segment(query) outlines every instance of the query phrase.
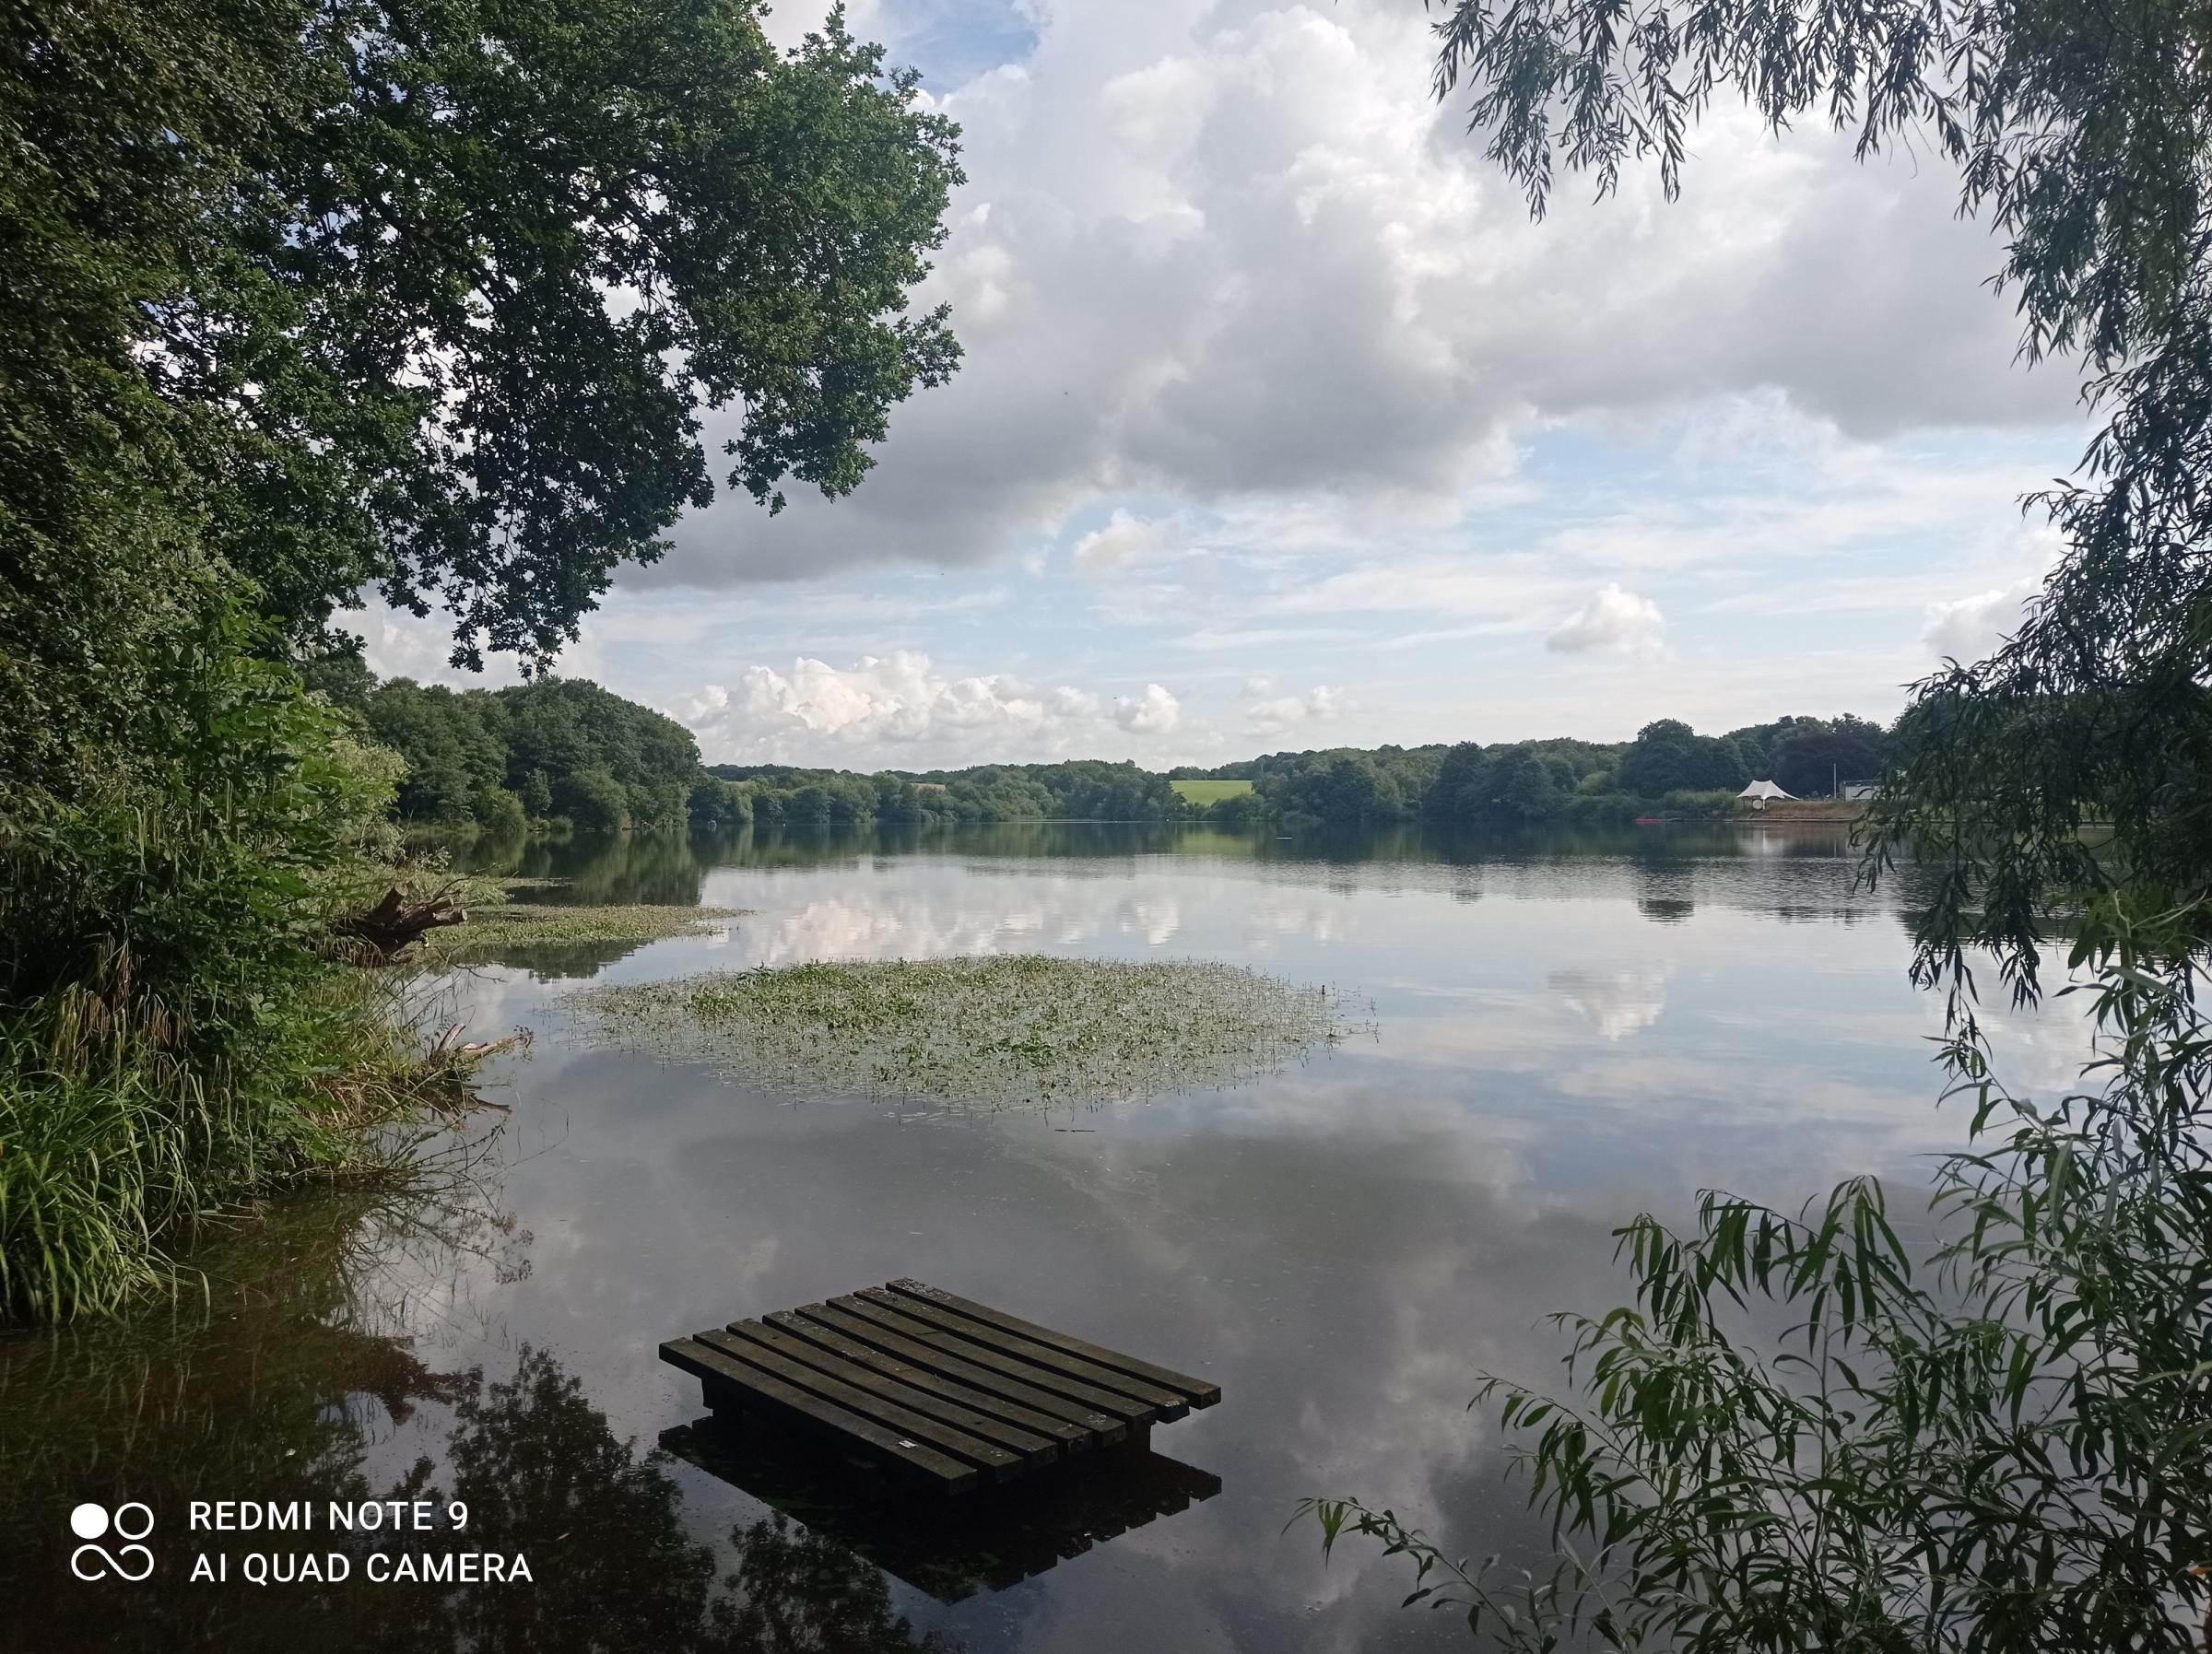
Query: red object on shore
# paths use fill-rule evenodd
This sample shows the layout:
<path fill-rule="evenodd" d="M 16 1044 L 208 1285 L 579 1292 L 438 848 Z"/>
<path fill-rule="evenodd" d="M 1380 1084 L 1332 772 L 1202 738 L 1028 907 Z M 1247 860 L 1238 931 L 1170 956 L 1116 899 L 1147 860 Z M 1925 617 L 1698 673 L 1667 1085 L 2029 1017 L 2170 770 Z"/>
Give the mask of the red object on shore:
<path fill-rule="evenodd" d="M 1634 818 L 1634 825 L 1664 825 L 1664 818 L 1645 816 Z"/>

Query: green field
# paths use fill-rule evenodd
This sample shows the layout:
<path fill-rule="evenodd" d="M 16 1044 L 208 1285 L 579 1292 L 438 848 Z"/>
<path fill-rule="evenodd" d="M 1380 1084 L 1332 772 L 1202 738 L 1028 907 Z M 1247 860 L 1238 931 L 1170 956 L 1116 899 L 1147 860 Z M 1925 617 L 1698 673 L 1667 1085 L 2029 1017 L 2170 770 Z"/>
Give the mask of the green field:
<path fill-rule="evenodd" d="M 1195 779 L 1171 780 L 1171 786 L 1186 802 L 1194 804 L 1209 804 L 1224 798 L 1247 794 L 1253 791 L 1253 783 L 1248 780 L 1227 780 Z"/>

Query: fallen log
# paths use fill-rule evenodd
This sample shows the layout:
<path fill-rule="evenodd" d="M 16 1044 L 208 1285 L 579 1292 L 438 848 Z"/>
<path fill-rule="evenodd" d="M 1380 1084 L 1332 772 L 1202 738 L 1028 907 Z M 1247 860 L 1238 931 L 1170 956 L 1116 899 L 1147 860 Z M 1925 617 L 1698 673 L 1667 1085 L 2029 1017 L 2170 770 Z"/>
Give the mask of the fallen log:
<path fill-rule="evenodd" d="M 394 886 L 372 907 L 347 919 L 337 927 L 337 933 L 364 943 L 376 954 L 378 962 L 392 962 L 431 930 L 466 922 L 467 911 L 449 891 L 441 890 L 424 898 L 413 898 Z"/>

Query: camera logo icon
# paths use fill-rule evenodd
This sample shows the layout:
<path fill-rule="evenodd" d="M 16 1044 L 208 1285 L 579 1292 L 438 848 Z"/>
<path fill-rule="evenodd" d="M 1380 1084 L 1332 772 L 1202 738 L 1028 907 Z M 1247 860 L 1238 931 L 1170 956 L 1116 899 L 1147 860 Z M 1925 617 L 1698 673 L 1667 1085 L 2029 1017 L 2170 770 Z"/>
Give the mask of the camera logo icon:
<path fill-rule="evenodd" d="M 132 1500 L 117 1507 L 112 1515 L 100 1503 L 79 1503 L 69 1515 L 69 1528 L 80 1541 L 96 1542 L 112 1533 L 124 1542 L 141 1542 L 152 1532 L 156 1520 L 148 1505 Z M 71 1554 L 71 1571 L 81 1580 L 93 1581 L 112 1576 L 129 1582 L 143 1581 L 152 1574 L 155 1560 L 149 1547 L 138 1543 L 124 1543 L 113 1553 L 99 1543 L 80 1543 Z"/>

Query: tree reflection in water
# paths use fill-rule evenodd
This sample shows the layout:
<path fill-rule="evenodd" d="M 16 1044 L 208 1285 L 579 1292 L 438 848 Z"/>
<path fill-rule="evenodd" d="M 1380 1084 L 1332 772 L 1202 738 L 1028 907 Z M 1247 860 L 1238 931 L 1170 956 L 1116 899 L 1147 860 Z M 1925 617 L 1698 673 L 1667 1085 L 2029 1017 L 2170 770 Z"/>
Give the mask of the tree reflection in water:
<path fill-rule="evenodd" d="M 904 1617 L 894 1617 L 885 1575 L 830 1540 L 795 1528 L 779 1514 L 734 1532 L 739 1561 L 730 1582 L 743 1601 L 728 1615 L 725 1648 L 765 1654 L 888 1654 L 894 1650 L 955 1650 L 959 1645 L 935 1632 L 916 1637 Z"/>
<path fill-rule="evenodd" d="M 26 1649 L 470 1651 L 475 1654 L 884 1654 L 952 1648 L 896 1614 L 885 1575 L 833 1542 L 772 1517 L 706 1543 L 686 1528 L 681 1494 L 660 1450 L 640 1455 L 549 1353 L 524 1347 L 508 1377 L 433 1369 L 408 1329 L 466 1315 L 470 1279 L 518 1273 L 527 1236 L 441 1196 L 413 1205 L 371 1196 L 325 1197 L 289 1204 L 208 1251 L 206 1297 L 162 1305 L 133 1321 L 0 1340 L 0 1471 L 12 1495 L 0 1504 L 0 1578 L 10 1581 L 3 1643 Z M 82 1498 L 144 1500 L 158 1513 L 156 1575 L 143 1585 L 70 1578 L 68 1511 Z M 436 1586 L 369 1582 L 364 1566 L 371 1549 L 524 1553 L 533 1582 Z M 324 1530 L 326 1500 L 462 1499 L 472 1513 L 465 1533 L 333 1535 Z M 312 1500 L 314 1533 L 194 1535 L 184 1526 L 190 1499 Z M 250 1585 L 240 1578 L 239 1557 L 251 1551 L 347 1553 L 352 1575 L 344 1585 Z M 201 1550 L 232 1556 L 229 1582 L 191 1583 L 192 1560 Z M 394 1475 L 393 1460 L 418 1432 L 426 1444 L 411 1468 Z"/>
<path fill-rule="evenodd" d="M 680 1494 L 659 1450 L 639 1457 L 549 1355 L 525 1348 L 512 1378 L 487 1384 L 474 1372 L 457 1406 L 441 1482 L 428 1460 L 390 1496 L 465 1501 L 472 1513 L 465 1542 L 471 1548 L 528 1554 L 535 1583 L 409 1592 L 406 1613 L 380 1627 L 375 1648 L 503 1650 L 697 1650 L 699 1654 L 866 1654 L 951 1647 L 896 1616 L 883 1574 L 834 1543 L 775 1518 L 732 1531 L 735 1567 L 721 1577 L 712 1547 L 694 1541 L 681 1519 Z"/>

